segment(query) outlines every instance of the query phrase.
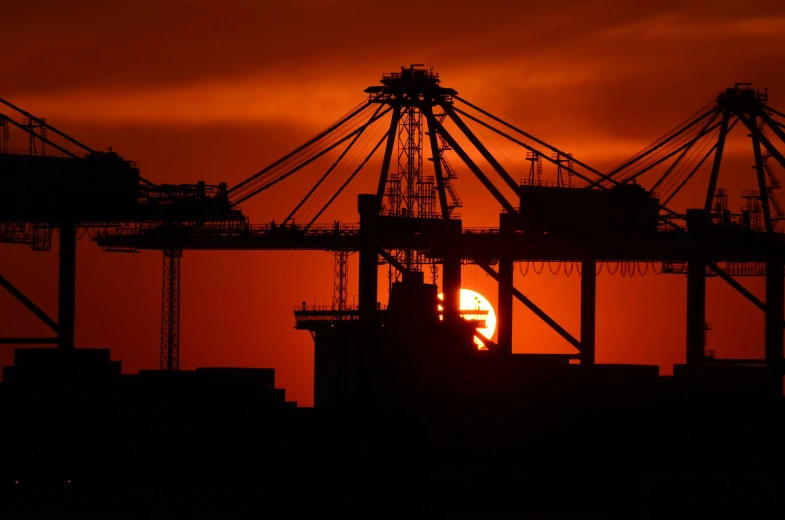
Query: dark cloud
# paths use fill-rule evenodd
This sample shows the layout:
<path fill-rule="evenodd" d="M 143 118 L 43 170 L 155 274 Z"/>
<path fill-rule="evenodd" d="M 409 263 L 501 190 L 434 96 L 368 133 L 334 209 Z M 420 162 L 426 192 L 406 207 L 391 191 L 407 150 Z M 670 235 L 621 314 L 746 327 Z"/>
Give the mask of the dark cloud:
<path fill-rule="evenodd" d="M 777 14 L 784 11 L 779 2 L 747 2 L 742 13 L 737 3 L 705 1 L 680 3 L 644 2 L 578 2 L 560 1 L 537 4 L 486 0 L 480 7 L 475 1 L 397 3 L 395 7 L 358 1 L 326 2 L 304 0 L 283 2 L 222 1 L 114 2 L 48 2 L 18 2 L 3 11 L 7 54 L 3 60 L 4 75 L 0 78 L 0 90 L 6 94 L 79 88 L 126 88 L 183 83 L 219 77 L 223 79 L 270 72 L 314 83 L 322 73 L 344 74 L 398 67 L 403 61 L 430 61 L 450 69 L 517 56 L 557 54 L 556 59 L 568 68 L 570 56 L 558 50 L 582 40 L 582 51 L 592 47 L 592 38 L 607 28 L 644 21 L 669 14 L 706 21 Z"/>

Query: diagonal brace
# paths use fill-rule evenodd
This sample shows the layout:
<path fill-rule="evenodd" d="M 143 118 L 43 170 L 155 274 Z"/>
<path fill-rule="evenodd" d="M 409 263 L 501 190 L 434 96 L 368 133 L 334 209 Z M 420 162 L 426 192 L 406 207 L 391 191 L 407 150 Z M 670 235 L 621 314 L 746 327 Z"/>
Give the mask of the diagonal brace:
<path fill-rule="evenodd" d="M 450 146 L 458 155 L 485 187 L 508 213 L 516 214 L 517 210 L 504 196 L 492 182 L 488 178 L 457 142 L 451 134 L 434 118 L 432 121 L 434 127 L 445 139 Z"/>
<path fill-rule="evenodd" d="M 384 259 L 386 261 L 394 267 L 395 269 L 404 274 L 408 272 L 408 269 L 402 264 L 392 255 L 384 249 L 380 249 L 379 253 Z"/>
<path fill-rule="evenodd" d="M 547 314 L 522 293 L 513 286 L 512 290 L 515 297 L 568 342 L 579 351 L 581 350 L 581 343 Z M 499 282 L 499 276 L 497 272 L 487 265 L 481 264 L 476 264 L 496 281 Z"/>
<path fill-rule="evenodd" d="M 456 113 L 452 106 L 446 103 L 442 103 L 441 106 L 444 111 L 464 134 L 474 146 L 508 185 L 513 189 L 515 193 L 519 192 L 519 186 L 509 174 L 493 156 L 466 124 Z"/>
<path fill-rule="evenodd" d="M 59 334 L 59 328 L 57 323 L 42 310 L 29 299 L 18 289 L 2 276 L 0 276 L 0 285 L 19 301 L 54 332 Z"/>
<path fill-rule="evenodd" d="M 721 279 L 727 283 L 754 305 L 764 312 L 768 311 L 765 303 L 758 298 L 721 268 L 715 263 L 707 263 L 708 267 L 718 275 Z M 783 327 L 785 327 L 785 319 L 783 322 Z"/>

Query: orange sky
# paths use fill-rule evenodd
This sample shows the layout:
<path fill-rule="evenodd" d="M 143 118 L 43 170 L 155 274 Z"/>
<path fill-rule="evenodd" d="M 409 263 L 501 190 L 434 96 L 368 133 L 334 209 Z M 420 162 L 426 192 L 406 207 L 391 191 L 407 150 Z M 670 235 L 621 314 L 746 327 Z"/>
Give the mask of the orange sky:
<path fill-rule="evenodd" d="M 109 147 L 141 163 L 143 176 L 158 182 L 239 182 L 311 136 L 363 99 L 362 89 L 406 63 L 431 64 L 448 85 L 473 102 L 600 168 L 609 168 L 669 130 L 734 82 L 750 81 L 769 88 L 772 107 L 785 108 L 785 41 L 785 7 L 780 1 L 738 2 L 549 2 L 534 6 L 507 2 L 424 2 L 395 4 L 405 16 L 358 1 L 303 0 L 274 4 L 249 0 L 203 0 L 156 2 L 12 2 L 2 8 L 4 40 L 0 94 L 97 149 Z M 332 257 L 326 253 L 186 252 L 182 269 L 182 367 L 229 365 L 274 367 L 290 399 L 312 403 L 312 347 L 309 335 L 293 330 L 292 305 L 303 300 L 329 303 L 332 291 Z M 105 254 L 85 238 L 79 243 L 77 345 L 110 348 L 128 371 L 157 367 L 160 323 L 161 253 Z M 684 361 L 685 281 L 679 277 L 612 278 L 605 274 L 598 279 L 598 361 L 672 364 Z M 715 327 L 708 341 L 724 357 L 762 354 L 763 315 L 720 282 L 710 279 L 708 317 Z M 32 253 L 24 247 L 0 245 L 0 271 L 52 315 L 56 315 L 56 253 Z M 578 336 L 578 277 L 531 275 L 516 278 L 516 285 Z M 244 205 L 244 210 L 258 223 L 283 218 L 319 171 L 313 170 Z M 455 185 L 465 203 L 465 225 L 494 225 L 499 208 L 454 156 L 451 160 L 461 176 Z M 558 337 L 516 303 L 515 349 L 566 349 Z M 47 331 L 6 294 L 0 292 L 0 335 L 44 335 Z M 368 168 L 355 190 L 348 190 L 323 220 L 355 221 L 355 194 L 372 185 L 379 169 Z M 728 147 L 727 180 L 737 188 L 753 160 L 740 141 Z M 470 269 L 464 283 L 495 300 L 495 288 L 485 275 Z M 695 191 L 675 206 L 696 205 L 702 200 Z M 12 361 L 11 347 L 0 347 L 0 364 Z M 493 141 L 514 162 L 515 150 Z M 744 281 L 762 298 L 760 281 Z M 356 295 L 356 272 L 351 273 L 350 296 Z M 732 196 L 731 209 L 738 210 L 740 201 Z"/>

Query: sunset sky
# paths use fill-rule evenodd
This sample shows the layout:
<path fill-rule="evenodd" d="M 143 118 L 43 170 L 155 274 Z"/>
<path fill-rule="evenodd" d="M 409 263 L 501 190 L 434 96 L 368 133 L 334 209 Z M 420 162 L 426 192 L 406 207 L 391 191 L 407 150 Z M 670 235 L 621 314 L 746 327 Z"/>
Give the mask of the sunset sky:
<path fill-rule="evenodd" d="M 97 149 L 109 148 L 141 164 L 141 175 L 155 182 L 239 182 L 291 150 L 363 100 L 363 88 L 377 83 L 382 74 L 415 62 L 433 67 L 461 96 L 602 170 L 608 169 L 667 132 L 736 81 L 768 88 L 772 107 L 785 109 L 785 5 L 780 1 L 591 2 L 427 1 L 378 5 L 361 1 L 297 0 L 275 3 L 256 0 L 205 0 L 145 2 L 10 0 L 0 10 L 4 43 L 1 52 L 0 95 Z M 275 368 L 277 386 L 286 388 L 288 398 L 309 406 L 312 402 L 313 346 L 309 334 L 294 330 L 293 305 L 303 301 L 329 304 L 332 293 L 332 258 L 328 253 L 212 252 L 186 251 L 182 264 L 181 366 L 247 366 Z M 105 254 L 85 235 L 78 245 L 77 346 L 109 347 L 126 372 L 157 367 L 160 329 L 161 253 Z M 684 363 L 686 283 L 680 276 L 598 277 L 597 361 L 660 364 L 667 374 L 674 363 Z M 762 356 L 763 314 L 717 279 L 708 283 L 709 346 L 721 357 Z M 51 253 L 34 253 L 24 246 L 0 245 L 0 272 L 55 317 L 57 272 L 56 243 Z M 579 277 L 547 274 L 516 276 L 516 285 L 577 337 Z M 242 205 L 253 222 L 284 218 L 320 172 L 315 168 Z M 461 177 L 454 183 L 466 206 L 461 211 L 466 226 L 496 225 L 499 208 L 455 156 L 450 157 Z M 560 338 L 516 302 L 514 350 L 570 351 Z M 0 336 L 42 336 L 48 331 L 4 291 L 0 295 Z M 720 186 L 745 187 L 753 157 L 740 129 L 728 146 Z M 356 222 L 356 194 L 375 185 L 377 160 L 321 221 Z M 482 292 L 495 304 L 496 287 L 486 275 L 471 267 L 464 273 L 464 286 Z M 677 201 L 676 209 L 703 204 L 698 187 L 694 197 Z M 513 164 L 519 159 L 508 145 L 493 141 Z M 350 275 L 350 301 L 357 293 L 355 257 Z M 0 347 L 0 364 L 12 363 L 12 347 Z M 763 299 L 761 280 L 743 281 Z M 732 193 L 731 210 L 738 211 L 742 200 Z"/>

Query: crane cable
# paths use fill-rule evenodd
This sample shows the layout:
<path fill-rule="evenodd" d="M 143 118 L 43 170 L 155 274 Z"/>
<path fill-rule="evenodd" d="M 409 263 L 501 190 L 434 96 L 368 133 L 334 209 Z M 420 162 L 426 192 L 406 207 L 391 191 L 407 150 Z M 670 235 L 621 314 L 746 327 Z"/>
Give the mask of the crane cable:
<path fill-rule="evenodd" d="M 375 138 L 378 134 L 378 128 L 374 131 L 369 131 L 370 127 L 368 127 L 335 169 L 330 174 L 326 180 L 300 209 L 295 214 L 296 219 L 308 220 L 314 212 L 318 211 L 335 190 L 339 184 L 340 180 L 343 176 L 355 162 L 360 157 L 360 153 L 364 150 L 368 142 Z M 378 120 L 371 126 L 374 127 Z"/>
<path fill-rule="evenodd" d="M 626 169 L 625 163 L 637 163 L 637 160 L 649 151 L 667 141 L 672 139 L 674 135 L 687 126 L 694 122 L 698 115 L 704 113 L 698 120 L 702 119 L 712 112 L 716 107 L 716 99 L 708 103 L 698 110 L 677 126 L 629 158 L 624 160 L 609 171 L 608 176 L 614 179 L 618 173 Z M 712 110 L 707 112 L 710 106 Z M 600 182 L 608 182 L 604 180 Z"/>
<path fill-rule="evenodd" d="M 340 139 L 334 140 L 327 146 L 321 146 L 302 160 L 296 162 L 294 166 L 281 173 L 279 172 L 270 179 L 265 182 L 255 184 L 251 191 L 244 190 L 240 196 L 232 199 L 231 206 L 235 206 L 268 189 L 296 173 L 309 164 L 322 156 L 353 136 L 361 132 L 392 109 L 392 107 L 373 117 L 368 121 L 345 134 Z"/>
<path fill-rule="evenodd" d="M 323 132 L 320 138 L 310 142 L 269 166 L 259 174 L 230 189 L 232 200 L 237 200 L 241 199 L 261 186 L 262 188 L 275 182 L 292 169 L 317 154 L 326 147 L 332 144 L 337 139 L 346 132 L 346 126 L 335 131 L 339 127 L 332 125 L 333 131 L 327 133 Z M 349 123 L 347 126 L 354 126 L 356 120 L 364 119 L 365 109 L 344 120 L 342 124 Z"/>
<path fill-rule="evenodd" d="M 229 192 L 231 199 L 236 200 L 260 185 L 270 181 L 270 177 L 275 177 L 275 174 L 290 164 L 300 160 L 320 144 L 324 143 L 326 138 L 334 138 L 334 132 L 339 129 L 345 130 L 345 125 L 360 118 L 372 105 L 372 101 L 364 101 L 345 114 L 337 121 L 320 132 L 298 148 L 264 168 L 260 171 L 230 188 Z"/>

